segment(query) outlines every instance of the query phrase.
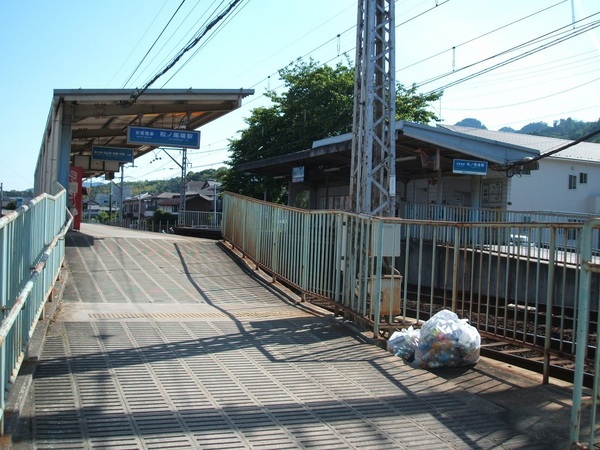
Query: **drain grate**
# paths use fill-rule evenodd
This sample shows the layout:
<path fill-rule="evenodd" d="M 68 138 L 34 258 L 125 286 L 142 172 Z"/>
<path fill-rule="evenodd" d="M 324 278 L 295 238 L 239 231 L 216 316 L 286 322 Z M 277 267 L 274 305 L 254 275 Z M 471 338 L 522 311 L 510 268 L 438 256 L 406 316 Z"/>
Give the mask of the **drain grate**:
<path fill-rule="evenodd" d="M 309 317 L 315 317 L 310 314 L 302 311 L 293 310 L 285 311 L 276 311 L 271 310 L 267 311 L 234 311 L 228 314 L 220 312 L 206 312 L 184 313 L 90 313 L 88 317 L 92 319 L 105 320 L 134 319 L 173 319 L 177 320 L 206 319 L 215 318 L 220 319 L 233 317 L 238 318 L 286 318 Z"/>

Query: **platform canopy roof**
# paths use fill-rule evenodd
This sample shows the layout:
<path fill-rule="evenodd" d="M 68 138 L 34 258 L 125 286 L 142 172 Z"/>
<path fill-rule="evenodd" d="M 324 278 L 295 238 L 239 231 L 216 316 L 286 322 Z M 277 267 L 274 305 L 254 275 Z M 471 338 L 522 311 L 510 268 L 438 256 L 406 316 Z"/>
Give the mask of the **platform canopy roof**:
<path fill-rule="evenodd" d="M 133 149 L 134 159 L 153 150 L 158 146 L 142 145 L 131 145 L 127 143 L 127 130 L 130 125 L 144 127 L 195 130 L 240 107 L 244 97 L 254 94 L 254 90 L 246 89 L 223 90 L 219 89 L 148 89 L 133 101 L 135 93 L 130 89 L 107 90 L 103 89 L 73 89 L 69 90 L 55 90 L 47 130 L 47 134 L 55 124 L 51 123 L 57 119 L 61 121 L 61 126 L 70 125 L 70 157 L 72 166 L 76 156 L 91 156 L 92 146 L 107 146 Z M 101 176 L 106 170 L 88 168 L 84 172 L 83 178 Z"/>
<path fill-rule="evenodd" d="M 430 177 L 433 171 L 433 159 L 439 154 L 439 167 L 443 173 L 452 173 L 453 159 L 464 159 L 488 162 L 493 169 L 504 170 L 515 162 L 539 156 L 539 150 L 529 147 L 508 142 L 500 142 L 489 137 L 482 137 L 438 127 L 402 121 L 397 121 L 396 126 L 396 175 L 399 180 L 406 182 L 411 178 Z M 352 157 L 352 134 L 348 133 L 313 142 L 312 148 L 298 152 L 241 164 L 234 168 L 241 172 L 246 172 L 273 178 L 291 179 L 293 167 L 304 166 L 309 184 L 319 185 L 323 183 L 336 184 L 345 184 L 349 182 Z"/>

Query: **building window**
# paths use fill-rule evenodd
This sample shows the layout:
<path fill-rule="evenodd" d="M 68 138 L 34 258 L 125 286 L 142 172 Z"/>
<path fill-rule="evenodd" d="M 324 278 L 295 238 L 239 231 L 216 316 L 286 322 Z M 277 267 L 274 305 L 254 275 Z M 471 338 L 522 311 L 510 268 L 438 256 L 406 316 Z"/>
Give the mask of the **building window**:
<path fill-rule="evenodd" d="M 580 173 L 579 176 L 579 183 L 582 184 L 587 184 L 588 173 Z"/>
<path fill-rule="evenodd" d="M 568 229 L 567 230 L 567 239 L 571 241 L 576 241 L 578 238 L 579 233 L 580 229 L 574 229 L 570 228 Z M 568 219 L 569 224 L 570 223 L 581 223 L 581 224 L 585 223 L 585 221 L 580 219 Z"/>
<path fill-rule="evenodd" d="M 577 185 L 577 177 L 574 175 L 569 175 L 569 189 L 572 190 L 576 189 Z"/>

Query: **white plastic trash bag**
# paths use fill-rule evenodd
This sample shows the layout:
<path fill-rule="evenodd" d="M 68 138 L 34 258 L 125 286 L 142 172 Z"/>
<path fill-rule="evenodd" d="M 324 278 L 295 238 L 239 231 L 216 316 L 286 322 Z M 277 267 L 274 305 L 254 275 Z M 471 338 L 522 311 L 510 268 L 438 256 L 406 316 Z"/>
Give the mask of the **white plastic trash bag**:
<path fill-rule="evenodd" d="M 387 349 L 391 352 L 407 361 L 412 362 L 419 342 L 420 331 L 415 329 L 411 325 L 409 328 L 394 332 L 390 337 L 387 343 Z"/>
<path fill-rule="evenodd" d="M 416 351 L 414 364 L 422 368 L 453 367 L 468 365 L 477 363 L 480 358 L 480 352 L 481 338 L 476 328 L 468 324 L 466 319 L 459 319 L 456 314 L 448 310 L 442 310 L 434 315 L 422 326 Z"/>

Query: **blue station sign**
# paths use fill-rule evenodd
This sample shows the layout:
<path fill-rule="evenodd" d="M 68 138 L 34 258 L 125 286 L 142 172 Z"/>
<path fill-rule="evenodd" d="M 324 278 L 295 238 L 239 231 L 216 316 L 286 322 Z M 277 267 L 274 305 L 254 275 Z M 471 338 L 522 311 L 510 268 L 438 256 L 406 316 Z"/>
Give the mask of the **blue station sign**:
<path fill-rule="evenodd" d="M 459 174 L 474 175 L 478 175 L 483 176 L 487 174 L 488 165 L 487 161 L 477 161 L 471 160 L 453 159 L 453 173 Z"/>
<path fill-rule="evenodd" d="M 133 149 L 127 148 L 110 147 L 102 146 L 92 146 L 92 159 L 124 162 L 133 163 L 134 161 L 134 153 Z"/>
<path fill-rule="evenodd" d="M 155 146 L 175 147 L 184 148 L 191 148 L 200 149 L 200 132 L 191 130 L 168 129 L 147 127 L 129 126 L 127 134 L 127 144 L 143 144 Z"/>

